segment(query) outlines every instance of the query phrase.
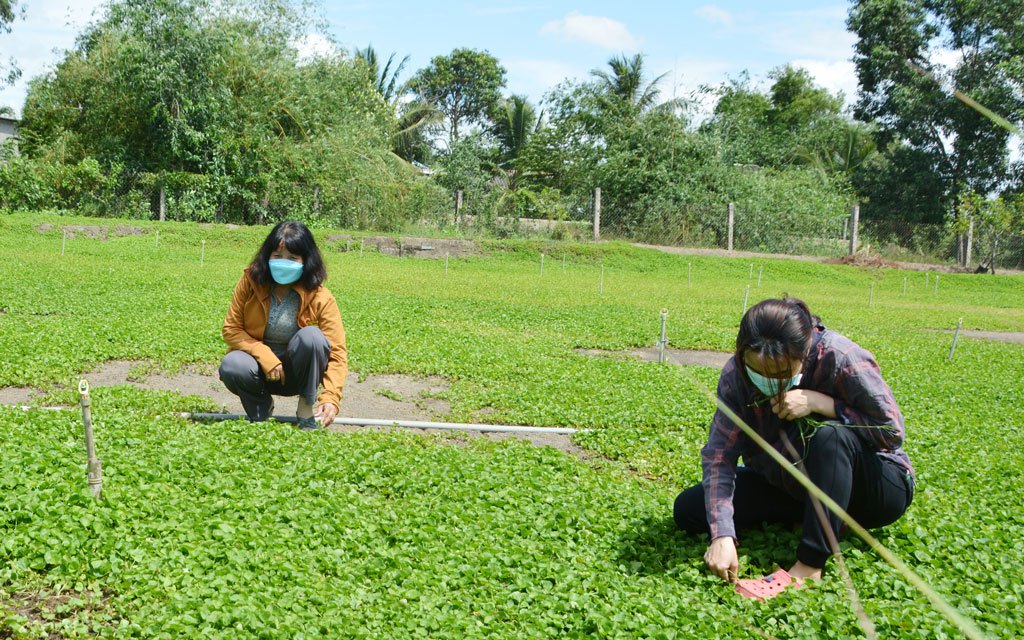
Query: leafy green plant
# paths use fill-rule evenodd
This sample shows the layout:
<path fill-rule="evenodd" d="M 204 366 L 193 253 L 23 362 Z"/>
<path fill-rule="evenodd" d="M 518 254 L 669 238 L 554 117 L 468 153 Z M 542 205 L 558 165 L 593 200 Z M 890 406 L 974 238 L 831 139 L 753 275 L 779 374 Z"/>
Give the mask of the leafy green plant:
<path fill-rule="evenodd" d="M 401 433 L 304 433 L 282 424 L 192 424 L 174 414 L 215 409 L 208 400 L 123 387 L 93 388 L 97 451 L 104 464 L 104 501 L 94 502 L 88 493 L 76 385 L 78 375 L 109 359 L 145 360 L 168 372 L 190 363 L 215 364 L 224 354 L 220 328 L 233 285 L 268 229 L 138 221 L 133 234 L 118 235 L 115 222 L 51 214 L 0 214 L 0 252 L 20 258 L 0 264 L 0 386 L 31 386 L 49 391 L 37 404 L 73 407 L 64 411 L 0 408 L 0 635 L 286 637 L 321 635 L 478 638 L 543 637 L 852 637 L 860 632 L 838 579 L 764 605 L 741 600 L 705 571 L 701 557 L 706 541 L 675 532 L 670 513 L 675 493 L 700 479 L 699 451 L 714 407 L 699 389 L 716 383 L 718 371 L 698 366 L 689 376 L 672 366 L 582 355 L 577 349 L 626 350 L 653 344 L 666 307 L 670 347 L 731 351 L 747 286 L 751 301 L 785 292 L 803 297 L 825 322 L 873 351 L 908 420 L 908 449 L 920 481 L 914 504 L 902 520 L 874 533 L 965 616 L 994 638 L 1021 635 L 1016 577 L 1024 570 L 1024 523 L 1020 520 L 1024 410 L 1014 395 L 1024 371 L 1020 345 L 960 337 L 954 360 L 948 360 L 950 331 L 961 316 L 967 329 L 1022 331 L 1024 278 L 943 274 L 936 294 L 933 274 L 790 261 L 665 255 L 620 243 L 588 244 L 518 241 L 484 243 L 485 256 L 441 262 L 327 250 L 328 284 L 342 306 L 352 368 L 364 375 L 396 372 L 447 377 L 450 419 L 585 428 L 576 438 L 584 457 L 514 441 L 458 440 Z M 882 637 L 949 638 L 956 630 L 863 543 L 849 538 L 841 546 L 865 608 Z M 743 535 L 740 560 L 753 572 L 792 562 L 793 532 L 772 528 Z M 18 613 L 26 595 L 44 593 L 105 594 L 52 619 Z M 62 234 L 69 226 L 103 228 L 104 238 Z"/>

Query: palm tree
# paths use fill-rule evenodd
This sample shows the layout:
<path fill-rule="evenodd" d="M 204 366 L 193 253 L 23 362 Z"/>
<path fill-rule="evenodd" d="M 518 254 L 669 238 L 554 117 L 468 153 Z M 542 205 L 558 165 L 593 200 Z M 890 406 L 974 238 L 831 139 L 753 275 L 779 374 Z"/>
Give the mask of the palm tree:
<path fill-rule="evenodd" d="M 388 104 L 392 104 L 394 99 L 404 92 L 406 84 L 399 83 L 399 76 L 410 58 L 409 54 L 405 56 L 395 65 L 395 59 L 398 53 L 392 53 L 381 69 L 378 56 L 371 44 L 364 49 L 356 49 L 353 53 L 354 57 L 365 65 L 370 76 L 371 81 L 375 89 Z"/>
<path fill-rule="evenodd" d="M 441 116 L 440 112 L 428 102 L 419 97 L 408 100 L 402 100 L 409 94 L 409 81 L 399 82 L 399 76 L 411 57 L 407 55 L 395 64 L 397 53 L 392 53 L 381 68 L 377 53 L 371 44 L 364 49 L 356 49 L 353 53 L 354 57 L 364 65 L 373 88 L 391 108 L 397 119 L 396 131 L 392 138 L 392 152 L 406 160 L 424 160 L 423 153 L 427 146 L 423 137 L 423 128 L 440 120 Z"/>
<path fill-rule="evenodd" d="M 659 91 L 656 86 L 667 74 L 661 74 L 644 87 L 643 56 L 638 53 L 629 59 L 624 55 L 612 57 L 608 62 L 611 72 L 599 69 L 592 70 L 591 74 L 599 79 L 599 86 L 609 97 L 623 102 L 641 112 L 645 111 L 654 106 L 659 95 Z"/>
<path fill-rule="evenodd" d="M 878 154 L 876 144 L 871 135 L 870 130 L 855 124 L 848 124 L 845 129 L 843 136 L 834 146 L 801 146 L 796 149 L 794 155 L 797 161 L 808 165 L 825 174 L 840 173 L 851 175 L 859 168 Z"/>
<path fill-rule="evenodd" d="M 491 131 L 501 147 L 501 159 L 498 166 L 506 167 L 514 163 L 533 134 L 540 129 L 542 123 L 541 116 L 525 96 L 514 95 L 499 104 L 493 117 L 493 125 Z"/>

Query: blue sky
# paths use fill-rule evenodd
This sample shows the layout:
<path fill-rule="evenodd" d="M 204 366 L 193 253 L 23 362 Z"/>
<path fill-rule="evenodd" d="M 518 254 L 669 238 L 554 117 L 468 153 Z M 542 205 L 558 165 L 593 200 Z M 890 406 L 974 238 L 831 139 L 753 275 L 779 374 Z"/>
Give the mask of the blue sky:
<path fill-rule="evenodd" d="M 508 92 L 527 95 L 535 103 L 563 79 L 586 79 L 592 69 L 603 68 L 612 55 L 642 53 L 651 78 L 666 73 L 660 87 L 664 97 L 685 97 L 702 85 L 716 85 L 747 71 L 759 82 L 771 68 L 788 63 L 807 69 L 824 88 L 845 93 L 848 104 L 855 97 L 856 81 L 851 60 L 854 38 L 845 28 L 848 2 L 823 3 L 804 0 L 689 2 L 614 1 L 587 2 L 512 0 L 405 2 L 385 1 L 323 2 L 322 7 L 328 39 L 312 35 L 303 46 L 322 51 L 336 45 L 348 50 L 370 44 L 381 54 L 410 55 L 406 75 L 427 65 L 433 56 L 447 54 L 459 46 L 488 51 L 507 69 Z M 0 56 L 16 58 L 24 73 L 22 80 L 0 92 L 0 105 L 12 106 L 20 114 L 29 78 L 52 69 L 102 2 L 83 0 L 71 3 L 52 0 L 23 0 L 25 19 L 14 22 L 11 34 L 0 34 Z"/>

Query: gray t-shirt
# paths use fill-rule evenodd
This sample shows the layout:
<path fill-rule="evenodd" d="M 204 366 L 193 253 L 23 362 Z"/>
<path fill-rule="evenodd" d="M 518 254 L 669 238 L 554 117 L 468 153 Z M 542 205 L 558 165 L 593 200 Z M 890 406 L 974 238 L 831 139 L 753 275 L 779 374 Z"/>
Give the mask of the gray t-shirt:
<path fill-rule="evenodd" d="M 263 340 L 279 358 L 283 359 L 288 343 L 297 332 L 299 328 L 297 324 L 297 315 L 300 299 L 295 289 L 289 289 L 283 300 L 278 301 L 277 296 L 271 293 L 269 314 Z"/>

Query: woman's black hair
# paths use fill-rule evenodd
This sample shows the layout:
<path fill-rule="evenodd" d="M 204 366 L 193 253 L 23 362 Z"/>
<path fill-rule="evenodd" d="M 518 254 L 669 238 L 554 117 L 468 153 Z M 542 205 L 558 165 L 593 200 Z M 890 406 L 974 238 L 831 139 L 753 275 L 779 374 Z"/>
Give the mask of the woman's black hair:
<path fill-rule="evenodd" d="M 311 291 L 320 286 L 327 278 L 326 267 L 311 232 L 302 222 L 294 221 L 280 222 L 271 230 L 249 266 L 249 274 L 253 281 L 261 285 L 269 286 L 275 284 L 269 269 L 270 255 L 283 243 L 288 251 L 303 258 L 303 274 L 299 281 L 306 290 Z"/>
<path fill-rule="evenodd" d="M 789 296 L 779 299 L 765 299 L 752 307 L 743 315 L 736 341 L 735 357 L 738 365 L 743 365 L 745 352 L 752 351 L 761 361 L 778 361 L 784 359 L 803 359 L 808 353 L 810 338 L 815 327 L 820 324 L 820 319 L 812 314 L 806 304 L 801 300 Z M 747 378 L 745 368 L 742 366 L 743 376 Z"/>

